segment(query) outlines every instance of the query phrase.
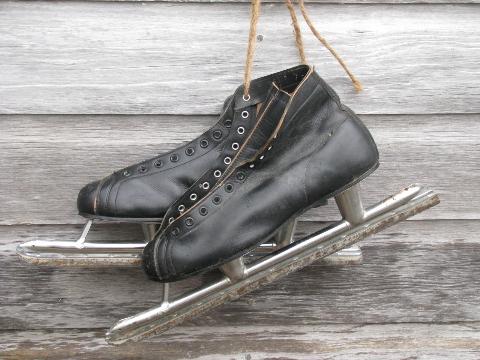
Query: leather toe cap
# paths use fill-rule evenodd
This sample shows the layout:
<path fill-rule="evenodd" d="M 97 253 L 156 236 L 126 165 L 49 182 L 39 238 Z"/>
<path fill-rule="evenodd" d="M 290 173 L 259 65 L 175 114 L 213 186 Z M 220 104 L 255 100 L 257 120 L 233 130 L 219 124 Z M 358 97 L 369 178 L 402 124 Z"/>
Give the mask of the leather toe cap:
<path fill-rule="evenodd" d="M 82 215 L 95 215 L 95 200 L 97 193 L 97 191 L 100 181 L 96 181 L 88 184 L 81 189 L 78 195 L 77 200 L 77 204 L 78 212 Z"/>

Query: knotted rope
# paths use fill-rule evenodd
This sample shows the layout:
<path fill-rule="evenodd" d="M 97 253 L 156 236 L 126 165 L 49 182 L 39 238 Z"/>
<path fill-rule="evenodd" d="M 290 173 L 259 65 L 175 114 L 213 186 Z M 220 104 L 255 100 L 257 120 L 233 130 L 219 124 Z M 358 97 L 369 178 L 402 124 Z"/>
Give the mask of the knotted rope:
<path fill-rule="evenodd" d="M 257 25 L 260 12 L 260 0 L 251 0 L 250 28 L 244 77 L 244 97 L 248 97 L 250 86 L 256 40 Z M 304 0 L 297 0 L 303 17 L 313 34 L 320 42 L 332 55 L 342 67 L 349 77 L 357 91 L 362 91 L 362 86 L 359 80 L 355 77 L 341 57 L 322 35 L 317 30 L 309 17 L 305 7 Z M 290 13 L 294 30 L 296 46 L 299 52 L 300 59 L 303 64 L 307 64 L 301 32 L 295 10 L 291 0 L 284 0 Z"/>

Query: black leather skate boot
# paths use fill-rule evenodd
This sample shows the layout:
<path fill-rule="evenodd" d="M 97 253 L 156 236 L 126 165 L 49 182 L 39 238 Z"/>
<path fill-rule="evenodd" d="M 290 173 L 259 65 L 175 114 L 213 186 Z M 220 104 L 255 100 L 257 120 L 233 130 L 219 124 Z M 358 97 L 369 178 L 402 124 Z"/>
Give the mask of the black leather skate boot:
<path fill-rule="evenodd" d="M 378 154 L 376 146 L 368 130 L 351 110 L 341 104 L 335 92 L 308 65 L 297 68 L 297 81 L 275 82 L 289 99 L 282 121 L 275 127 L 258 125 L 252 136 L 258 131 L 267 139 L 259 151 L 244 153 L 243 149 L 248 147 L 247 141 L 232 159 L 233 166 L 221 175 L 215 186 L 210 187 L 207 194 L 193 205 L 185 205 L 196 188 L 190 189 L 175 203 L 186 206 L 169 210 L 170 224 L 162 224 L 162 232 L 143 249 L 144 269 L 151 278 L 165 282 L 175 281 L 219 266 L 248 252 L 275 234 L 284 223 L 300 215 L 308 209 L 357 183 L 374 171 L 378 165 Z"/>
<path fill-rule="evenodd" d="M 252 156 L 266 140 L 265 135 L 257 131 L 252 135 L 259 121 L 276 126 L 288 101 L 288 95 L 273 85 L 276 79 L 286 79 L 292 82 L 297 81 L 298 71 L 295 68 L 252 81 L 249 99 L 242 96 L 242 86 L 227 100 L 219 120 L 213 127 L 191 142 L 170 152 L 120 170 L 101 180 L 86 185 L 79 193 L 77 203 L 79 213 L 86 218 L 131 222 L 160 222 L 169 206 L 201 177 L 200 187 L 190 194 L 185 206 L 197 201 L 213 187 L 227 169 L 231 168 L 233 159 L 246 140 L 250 139 L 249 151 L 243 150 L 246 156 Z M 215 169 L 207 173 L 207 169 Z"/>

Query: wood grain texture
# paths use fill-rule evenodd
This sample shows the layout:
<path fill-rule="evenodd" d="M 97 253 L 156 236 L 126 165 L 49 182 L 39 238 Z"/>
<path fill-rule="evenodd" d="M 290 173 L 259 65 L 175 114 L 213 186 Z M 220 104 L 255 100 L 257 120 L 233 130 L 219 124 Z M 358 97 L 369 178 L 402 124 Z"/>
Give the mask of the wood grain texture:
<path fill-rule="evenodd" d="M 479 0 L 305 0 L 305 3 L 336 4 L 334 3 L 343 4 L 472 4 L 479 3 Z M 181 3 L 250 3 L 252 0 L 98 0 L 104 2 L 158 2 Z M 283 3 L 285 0 L 261 0 L 262 4 L 277 3 Z M 98 1 L 96 0 L 82 0 L 85 1 Z"/>
<path fill-rule="evenodd" d="M 211 114 L 218 112 L 220 102 L 241 83 L 248 26 L 248 4 L 140 3 L 67 2 L 0 2 L 0 113 L 93 114 Z M 339 66 L 311 35 L 306 36 L 307 57 L 356 112 L 367 114 L 456 113 L 480 113 L 479 27 L 480 13 L 476 5 L 354 5 L 310 4 L 310 13 L 320 30 L 344 58 L 364 85 L 365 90 L 357 95 Z M 255 63 L 254 76 L 264 75 L 298 63 L 288 12 L 283 4 L 266 4 L 258 31 L 265 37 L 258 47 Z"/>
<path fill-rule="evenodd" d="M 480 321 L 480 306 L 477 299 L 480 289 L 480 221 L 410 221 L 398 225 L 362 243 L 364 261 L 362 265 L 337 267 L 315 264 L 213 311 L 186 325 L 193 326 L 274 326 L 280 324 L 285 326 L 318 325 L 329 323 L 361 324 L 366 323 L 440 323 Z M 2 261 L 0 280 L 2 287 L 0 294 L 0 328 L 6 330 L 78 328 L 88 329 L 109 327 L 116 320 L 157 305 L 161 299 L 162 287 L 157 283 L 147 280 L 140 268 L 108 269 L 72 269 L 31 266 L 20 261 L 14 253 L 17 243 L 33 239 L 73 239 L 81 230 L 70 226 L 2 226 L 0 230 L 0 254 Z M 139 227 L 116 225 L 97 229 L 92 239 L 140 239 Z M 175 284 L 172 291 L 177 293 L 214 279 L 219 273 L 212 273 Z M 320 229 L 321 224 L 309 222 L 300 224 L 298 236 Z"/>
<path fill-rule="evenodd" d="M 0 116 L 0 165 L 4 172 L 0 179 L 0 225 L 26 223 L 45 224 L 80 223 L 84 220 L 76 214 L 76 198 L 79 190 L 85 184 L 130 164 L 136 163 L 162 152 L 173 149 L 181 143 L 195 137 L 215 122 L 214 117 L 176 116 Z M 364 196 L 367 204 L 372 204 L 412 183 L 417 182 L 431 187 L 440 193 L 442 204 L 414 218 L 419 219 L 480 219 L 480 194 L 474 190 L 479 185 L 480 145 L 480 123 L 477 115 L 444 115 L 440 116 L 363 116 L 364 120 L 372 132 L 378 144 L 381 156 L 381 166 L 373 175 L 364 181 Z M 305 219 L 317 219 L 330 220 L 338 218 L 338 212 L 332 200 L 330 205 L 306 214 Z"/>
<path fill-rule="evenodd" d="M 68 359 L 77 360 L 94 358 L 98 360 L 137 359 L 168 359 L 225 360 L 294 359 L 298 360 L 329 359 L 388 360 L 393 359 L 451 359 L 474 360 L 480 356 L 480 323 L 469 324 L 418 324 L 346 325 L 298 326 L 293 327 L 283 326 L 268 327 L 256 326 L 234 327 L 184 327 L 174 330 L 171 334 L 156 338 L 147 342 L 117 346 L 108 346 L 102 338 L 103 330 L 34 331 L 2 332 L 0 335 L 4 341 L 0 346 L 0 356 L 5 360 L 29 360 L 40 359 L 59 360 Z"/>

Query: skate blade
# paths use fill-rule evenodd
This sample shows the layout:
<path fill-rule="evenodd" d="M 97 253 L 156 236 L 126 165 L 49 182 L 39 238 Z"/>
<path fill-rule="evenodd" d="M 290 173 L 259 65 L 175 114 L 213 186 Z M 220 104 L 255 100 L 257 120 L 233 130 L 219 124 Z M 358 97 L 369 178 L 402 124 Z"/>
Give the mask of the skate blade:
<path fill-rule="evenodd" d="M 406 219 L 439 203 L 439 197 L 433 192 L 414 184 L 394 195 L 365 210 L 363 209 L 357 187 L 355 186 L 336 196 L 336 201 L 344 219 L 324 229 L 286 246 L 250 264 L 245 265 L 242 257 L 220 267 L 225 275 L 218 281 L 201 287 L 171 300 L 168 299 L 169 284 L 164 284 L 164 298 L 161 305 L 117 322 L 106 334 L 107 343 L 119 344 L 129 341 L 136 341 L 165 331 L 189 319 L 195 318 L 201 314 L 226 302 L 237 298 L 316 261 L 352 245 L 362 239 Z"/>
<path fill-rule="evenodd" d="M 98 267 L 99 266 L 135 266 L 141 264 L 141 255 L 146 243 L 141 241 L 137 242 L 117 242 L 113 243 L 101 242 L 87 242 L 86 239 L 94 220 L 89 220 L 85 225 L 81 235 L 78 240 L 74 241 L 42 240 L 37 240 L 24 243 L 17 247 L 17 254 L 24 260 L 29 263 L 37 265 L 66 266 Z M 142 224 L 144 235 L 147 242 L 155 236 L 156 231 L 158 224 Z"/>
<path fill-rule="evenodd" d="M 146 242 L 116 242 L 112 243 L 102 242 L 86 242 L 86 238 L 94 221 L 90 219 L 85 226 L 81 236 L 77 241 L 37 240 L 24 243 L 17 247 L 17 253 L 23 261 L 35 265 L 66 267 L 88 267 L 117 266 L 122 267 L 137 266 L 141 264 L 143 250 L 147 242 L 155 237 L 157 224 L 142 224 Z M 252 259 L 269 253 L 293 242 L 293 237 L 296 225 L 296 220 L 283 226 L 271 241 L 261 245 L 251 255 Z M 333 259 L 328 259 L 327 264 L 338 264 L 357 263 L 361 260 L 361 256 L 356 258 L 356 262 L 351 260 L 350 254 L 332 254 Z"/>
<path fill-rule="evenodd" d="M 122 266 L 133 266 L 141 264 L 141 256 L 145 243 L 85 243 L 78 245 L 76 241 L 36 240 L 21 244 L 17 248 L 17 254 L 25 261 L 31 264 L 38 265 L 65 266 L 80 266 L 84 267 L 93 266 L 109 266 L 113 265 Z"/>

